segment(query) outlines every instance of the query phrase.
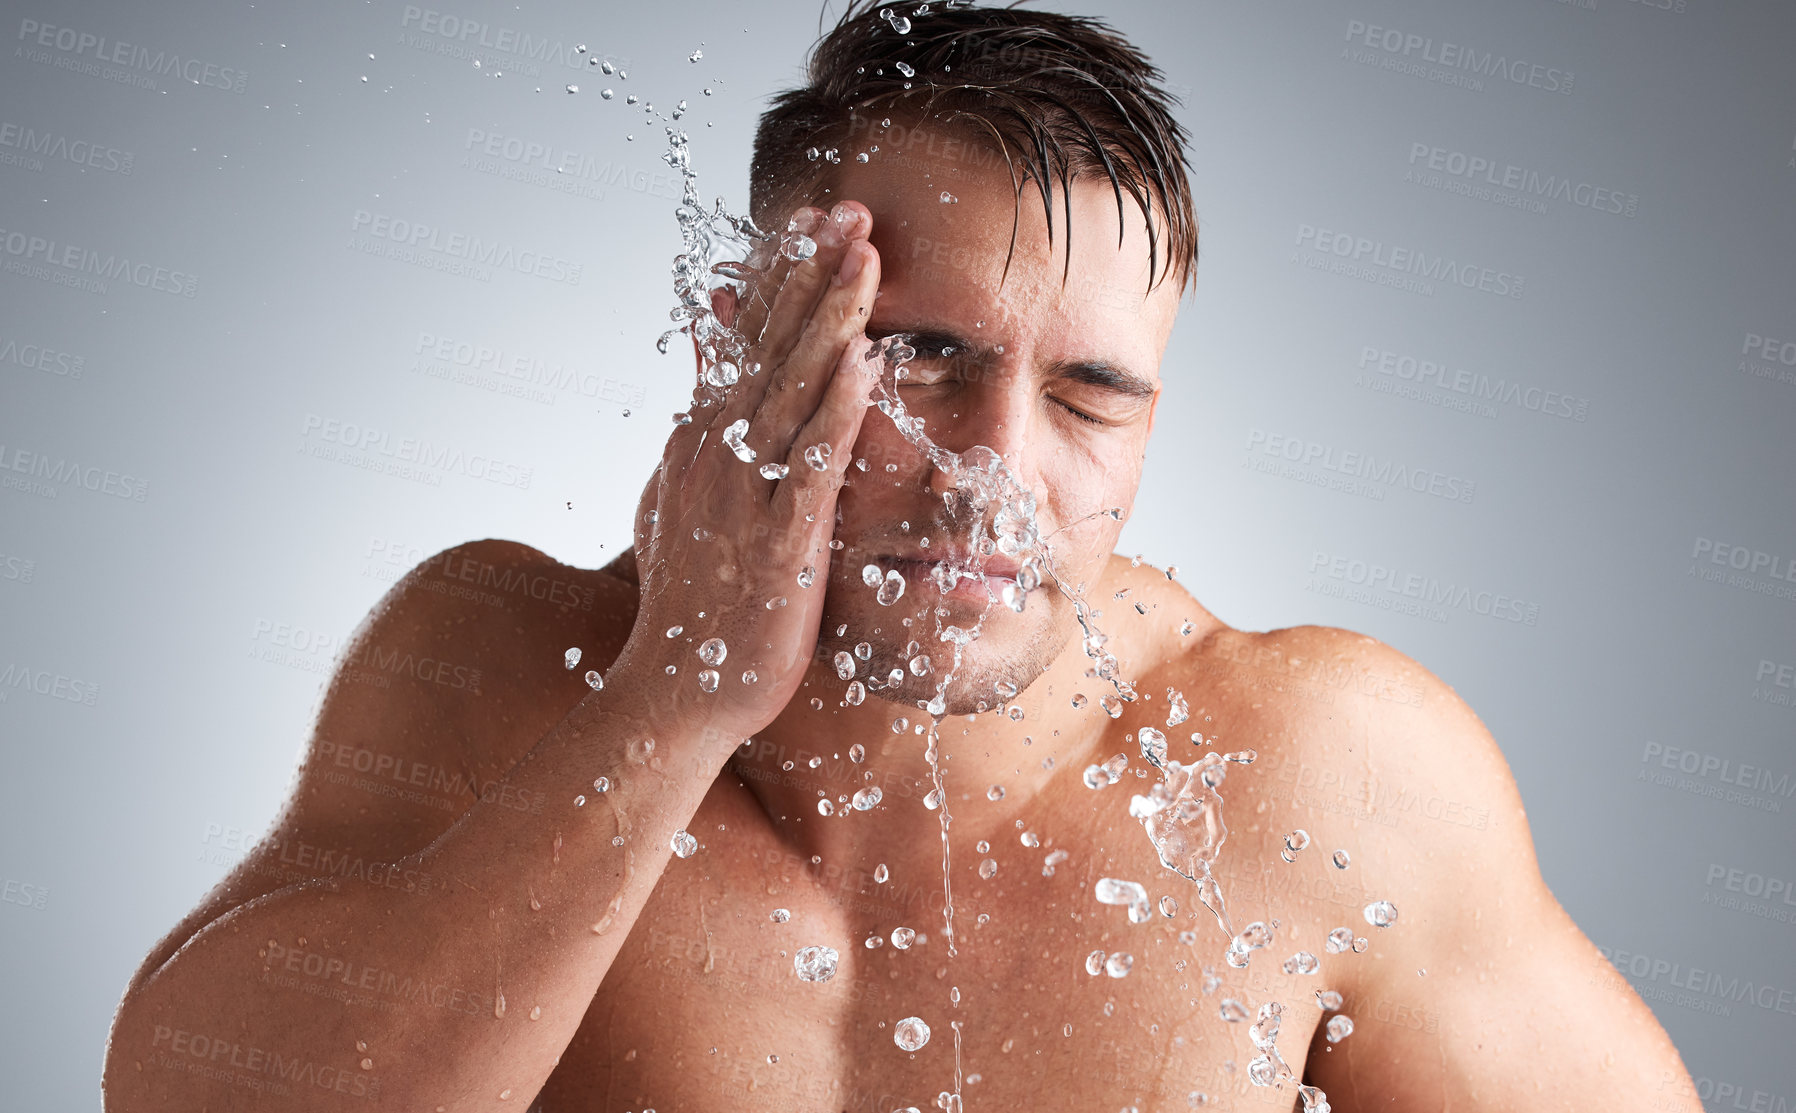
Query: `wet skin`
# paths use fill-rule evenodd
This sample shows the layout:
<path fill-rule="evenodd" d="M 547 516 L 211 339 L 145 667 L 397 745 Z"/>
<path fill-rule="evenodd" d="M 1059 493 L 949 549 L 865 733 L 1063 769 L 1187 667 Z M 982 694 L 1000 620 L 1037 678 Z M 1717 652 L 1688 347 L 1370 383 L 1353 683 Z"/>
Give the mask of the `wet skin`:
<path fill-rule="evenodd" d="M 1520 801 L 1496 743 L 1453 690 L 1395 649 L 1346 630 L 1309 626 L 1259 633 L 1230 628 L 1160 568 L 1114 554 L 1122 522 L 1100 511 L 1132 506 L 1162 384 L 1160 363 L 1179 303 L 1173 282 L 1149 290 L 1145 224 L 1127 209 L 1121 244 L 1109 187 L 1075 183 L 1070 261 L 1027 190 L 1007 274 L 1014 197 L 1009 182 L 949 161 L 913 160 L 903 172 L 847 167 L 834 192 L 866 208 L 881 275 L 867 336 L 902 333 L 930 340 L 901 396 L 943 448 L 991 447 L 1033 493 L 1058 574 L 1017 615 L 968 591 L 944 597 L 912 562 L 964 530 L 970 516 L 942 509 L 954 478 L 928 466 L 877 412 L 862 422 L 836 508 L 817 647 L 789 703 L 728 760 L 684 823 L 700 849 L 671 862 L 664 843 L 630 842 L 632 869 L 662 872 L 594 993 L 554 993 L 554 971 L 523 976 L 416 939 L 418 976 L 454 984 L 448 1004 L 405 1002 L 404 1010 L 460 1012 L 431 1052 L 454 1058 L 456 1033 L 562 1023 L 566 1042 L 530 1051 L 544 1110 L 931 1109 L 959 1072 L 968 1109 L 1184 1109 L 1195 1091 L 1217 1108 L 1293 1108 L 1296 1089 L 1249 1086 L 1247 1026 L 1219 1018 L 1222 999 L 1285 1004 L 1278 1047 L 1296 1075 L 1326 1090 L 1335 1109 L 1586 1109 L 1598 1102 L 1699 1109 L 1670 1040 L 1558 906 L 1540 878 Z M 359 631 L 357 646 L 430 656 L 480 670 L 479 692 L 345 664 L 327 691 L 309 761 L 275 830 L 151 955 L 131 989 L 151 1003 L 121 1012 L 108 1069 L 109 1101 L 125 1102 L 166 1017 L 227 1015 L 239 1000 L 272 993 L 286 1010 L 368 1010 L 246 975 L 163 1001 L 152 990 L 188 939 L 227 937 L 249 903 L 294 883 L 296 845 L 377 862 L 416 856 L 448 830 L 478 790 L 534 820 L 528 854 L 571 856 L 527 901 L 495 893 L 463 932 L 469 940 L 569 897 L 577 829 L 600 839 L 652 826 L 571 774 L 559 796 L 503 794 L 521 759 L 590 695 L 579 674 L 609 665 L 629 643 L 642 600 L 633 550 L 599 570 L 568 567 L 517 543 L 481 540 L 431 559 L 395 588 Z M 1187 882 L 1161 869 L 1127 798 L 1150 784 L 1129 731 L 1165 729 L 1174 758 L 1253 748 L 1222 785 L 1229 835 L 1217 872 L 1235 925 L 1279 918 L 1275 943 L 1238 971 L 1221 962 L 1226 936 Z M 955 957 L 943 927 L 941 817 L 921 801 L 933 782 L 916 725 L 939 677 L 908 673 L 909 641 L 946 667 L 936 621 L 966 626 L 986 618 L 961 664 L 939 740 L 952 834 Z M 1084 592 L 1139 698 L 1108 717 L 1064 589 Z M 1141 925 L 1091 896 L 1098 877 L 1133 879 L 1178 907 Z M 899 683 L 849 705 L 831 658 L 864 640 L 863 680 L 903 668 Z M 838 973 L 821 984 L 794 976 L 792 953 L 811 944 L 839 950 Z M 1322 1037 L 1317 989 L 1341 992 L 1355 1032 L 1335 1046 Z M 905 596 L 885 607 L 860 580 L 866 563 L 909 571 Z M 497 1098 L 501 1082 L 448 1103 L 449 1109 L 527 1107 L 534 1086 Z M 1094 792 L 1081 780 L 1085 766 L 1128 752 L 1123 781 Z M 920 1016 L 934 1034 L 915 1054 L 894 1045 L 893 1025 Z M 1327 954 L 1324 936 L 1339 925 L 1370 938 L 1366 953 Z M 1093 950 L 1133 955 L 1126 978 L 1086 973 Z M 1010 679 L 1021 718 L 972 710 Z M 862 945 L 903 925 L 927 937 L 907 950 Z M 1374 929 L 1360 911 L 1379 898 L 1399 907 L 1396 925 Z M 419 770 L 434 791 L 395 796 L 392 773 Z M 482 580 L 512 585 L 470 602 L 442 589 Z M 1280 963 L 1300 949 L 1319 957 L 1317 974 L 1284 974 Z M 883 798 L 870 812 L 839 808 L 840 799 L 875 785 Z M 388 777 L 348 776 L 361 752 L 379 756 Z M 196 1079 L 152 1069 L 146 1096 Z M 1190 720 L 1168 727 L 1168 688 L 1184 694 Z M 753 645 L 732 646 L 726 678 L 754 663 Z M 1278 853 L 1298 827 L 1312 840 L 1289 864 Z M 218 1109 L 252 1096 L 222 1085 L 207 1096 Z M 1184 506 L 1201 538 L 1227 526 Z M 585 649 L 578 671 L 559 666 L 568 645 Z M 439 891 L 474 884 L 462 874 L 437 875 Z M 353 955 L 357 932 L 341 931 L 331 943 Z M 309 1050 L 353 1062 L 348 1047 Z M 638 765 L 620 777 L 670 776 Z"/>

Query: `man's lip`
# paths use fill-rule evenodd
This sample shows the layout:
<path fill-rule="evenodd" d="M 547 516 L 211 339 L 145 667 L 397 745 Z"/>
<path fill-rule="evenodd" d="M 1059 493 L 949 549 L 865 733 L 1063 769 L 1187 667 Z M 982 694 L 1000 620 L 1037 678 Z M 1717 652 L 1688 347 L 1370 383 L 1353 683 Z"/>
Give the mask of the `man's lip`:
<path fill-rule="evenodd" d="M 965 568 L 992 578 L 1015 579 L 1020 567 L 1016 562 L 994 556 L 981 561 L 942 555 L 917 553 L 919 554 L 885 554 L 880 559 L 890 561 L 924 565 L 942 564 L 953 558 Z"/>

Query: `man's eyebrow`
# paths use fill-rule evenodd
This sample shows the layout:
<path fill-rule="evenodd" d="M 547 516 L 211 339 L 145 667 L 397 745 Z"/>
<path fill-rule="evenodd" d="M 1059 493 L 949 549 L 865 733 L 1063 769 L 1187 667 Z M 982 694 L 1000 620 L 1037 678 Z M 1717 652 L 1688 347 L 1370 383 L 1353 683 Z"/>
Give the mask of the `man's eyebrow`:
<path fill-rule="evenodd" d="M 1047 377 L 1064 379 L 1141 400 L 1151 399 L 1156 393 L 1155 384 L 1129 369 L 1102 360 L 1086 361 L 1060 361 L 1049 368 Z"/>

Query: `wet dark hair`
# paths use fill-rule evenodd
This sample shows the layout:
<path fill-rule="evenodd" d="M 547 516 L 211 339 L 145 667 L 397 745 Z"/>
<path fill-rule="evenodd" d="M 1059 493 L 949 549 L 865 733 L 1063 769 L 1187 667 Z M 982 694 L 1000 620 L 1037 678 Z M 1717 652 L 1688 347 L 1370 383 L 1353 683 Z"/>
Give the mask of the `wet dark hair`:
<path fill-rule="evenodd" d="M 770 230 L 785 228 L 785 210 L 829 186 L 837 164 L 817 153 L 835 149 L 845 159 L 860 151 L 850 140 L 872 136 L 874 114 L 935 122 L 944 129 L 972 134 L 992 165 L 1007 166 L 1016 189 L 1019 218 L 1023 183 L 1036 182 L 1053 244 L 1055 182 L 1059 187 L 1070 246 L 1070 183 L 1075 176 L 1105 175 L 1115 190 L 1121 243 L 1125 192 L 1146 216 L 1149 240 L 1149 290 L 1170 275 L 1184 287 L 1196 267 L 1198 235 L 1185 158 L 1186 129 L 1172 116 L 1174 100 L 1159 84 L 1164 76 L 1142 53 L 1100 20 L 1031 10 L 911 2 L 878 8 L 878 0 L 853 0 L 837 24 L 814 44 L 805 72 L 806 85 L 779 93 L 759 121 L 751 163 L 750 210 L 757 223 Z M 1015 223 L 1005 273 L 1015 252 Z"/>

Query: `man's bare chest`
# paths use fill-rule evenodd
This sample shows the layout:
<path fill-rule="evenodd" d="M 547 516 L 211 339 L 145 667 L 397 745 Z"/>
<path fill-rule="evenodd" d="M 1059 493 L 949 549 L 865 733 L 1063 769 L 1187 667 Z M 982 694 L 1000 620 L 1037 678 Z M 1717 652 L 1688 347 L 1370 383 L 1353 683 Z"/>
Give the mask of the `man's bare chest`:
<path fill-rule="evenodd" d="M 1043 822 L 1034 846 L 967 835 L 952 841 L 954 954 L 949 953 L 939 852 L 883 855 L 891 861 L 811 862 L 769 831 L 747 791 L 720 781 L 690 826 L 702 846 L 692 858 L 672 861 L 544 1091 L 543 1110 L 839 1109 L 882 1113 L 937 1109 L 941 1094 L 959 1092 L 963 1108 L 1188 1108 L 1193 1093 L 1211 1100 L 1250 1089 L 1246 1067 L 1256 1053 L 1242 1024 L 1222 1020 L 1223 999 L 1259 1000 L 1241 972 L 1220 962 L 1226 938 L 1188 883 L 1159 869 L 1144 834 L 1110 826 L 1086 789 L 1059 822 Z M 1143 922 L 1093 897 L 1099 877 L 1137 880 L 1149 893 L 1151 916 Z M 1302 1007 L 1287 1016 L 1281 1043 L 1298 1072 L 1321 1011 Z"/>

